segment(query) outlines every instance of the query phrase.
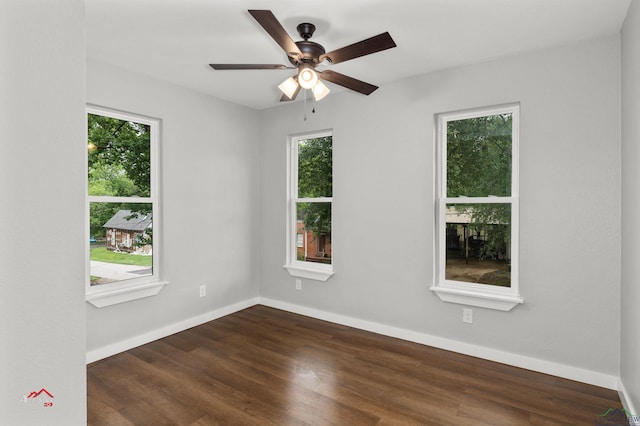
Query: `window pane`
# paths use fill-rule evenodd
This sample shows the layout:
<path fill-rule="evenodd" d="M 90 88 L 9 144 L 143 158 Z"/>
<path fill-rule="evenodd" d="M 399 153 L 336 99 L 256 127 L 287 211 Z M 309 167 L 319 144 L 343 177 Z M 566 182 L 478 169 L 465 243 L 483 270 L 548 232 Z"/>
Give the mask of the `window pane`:
<path fill-rule="evenodd" d="M 332 197 L 332 136 L 323 137 L 303 140 L 298 141 L 298 198 Z"/>
<path fill-rule="evenodd" d="M 297 260 L 311 262 L 331 264 L 332 259 L 331 218 L 331 203 L 322 202 L 320 203 L 297 203 L 297 214 L 296 233 L 301 235 L 298 239 L 302 244 L 296 244 L 297 256 Z"/>
<path fill-rule="evenodd" d="M 450 280 L 510 287 L 511 283 L 511 205 L 504 203 L 499 204 L 446 204 L 446 256 L 445 279 Z"/>
<path fill-rule="evenodd" d="M 150 150 L 150 126 L 138 123 L 88 113 L 88 183 L 89 195 L 124 196 L 137 196 L 146 197 L 150 196 L 151 155 Z"/>
<path fill-rule="evenodd" d="M 152 205 L 148 203 L 111 203 L 91 202 L 90 207 L 90 279 L 91 285 L 95 285 L 109 283 L 152 275 L 152 257 L 153 253 L 152 242 Z"/>
<path fill-rule="evenodd" d="M 511 196 L 512 132 L 512 114 L 508 113 L 447 122 L 447 141 L 446 145 L 447 165 L 446 176 L 448 197 L 465 196 L 471 197 L 502 196 Z"/>

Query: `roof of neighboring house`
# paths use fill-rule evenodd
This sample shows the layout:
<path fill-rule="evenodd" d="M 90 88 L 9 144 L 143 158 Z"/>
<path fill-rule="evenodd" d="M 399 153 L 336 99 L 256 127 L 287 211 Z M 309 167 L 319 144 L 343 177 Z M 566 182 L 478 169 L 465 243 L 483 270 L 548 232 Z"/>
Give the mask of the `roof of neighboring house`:
<path fill-rule="evenodd" d="M 120 210 L 102 226 L 105 228 L 112 228 L 136 231 L 143 231 L 152 226 L 152 214 L 134 213 L 130 210 Z"/>

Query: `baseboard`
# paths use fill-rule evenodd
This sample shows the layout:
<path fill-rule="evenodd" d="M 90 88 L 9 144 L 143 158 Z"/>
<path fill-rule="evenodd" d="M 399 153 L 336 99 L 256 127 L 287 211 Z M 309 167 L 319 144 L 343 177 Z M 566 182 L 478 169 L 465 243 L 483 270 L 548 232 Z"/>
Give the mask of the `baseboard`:
<path fill-rule="evenodd" d="M 618 382 L 618 393 L 621 401 L 623 405 L 627 412 L 633 415 L 640 416 L 640 412 L 636 411 L 636 406 L 635 408 L 630 398 L 628 398 L 628 394 L 624 385 L 620 379 Z"/>
<path fill-rule="evenodd" d="M 222 317 L 258 304 L 258 297 L 249 299 L 194 317 L 130 338 L 96 349 L 87 352 L 86 357 L 86 363 L 88 364 L 131 349 L 188 329 Z"/>
<path fill-rule="evenodd" d="M 259 304 L 339 324 L 434 347 L 522 368 L 610 389 L 618 390 L 619 382 L 618 377 L 571 366 L 489 348 L 395 327 L 307 307 L 267 298 L 259 297 Z"/>
<path fill-rule="evenodd" d="M 622 383 L 618 377 L 580 368 L 462 342 L 347 316 L 281 301 L 262 297 L 249 299 L 139 335 L 99 348 L 87 352 L 85 360 L 88 364 L 202 324 L 247 308 L 259 304 L 351 327 L 459 353 L 531 370 L 619 391 L 621 400 L 628 411 L 635 414 L 636 412 L 628 399 Z"/>

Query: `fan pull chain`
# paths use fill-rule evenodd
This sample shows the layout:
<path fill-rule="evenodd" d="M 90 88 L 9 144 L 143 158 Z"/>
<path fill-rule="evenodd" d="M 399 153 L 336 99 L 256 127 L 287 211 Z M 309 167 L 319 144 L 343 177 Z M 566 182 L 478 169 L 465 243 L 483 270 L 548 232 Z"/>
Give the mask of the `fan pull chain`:
<path fill-rule="evenodd" d="M 307 121 L 307 116 L 306 112 L 307 104 L 307 98 L 306 94 L 307 90 L 304 90 L 304 121 Z"/>
<path fill-rule="evenodd" d="M 307 121 L 307 90 L 304 90 L 304 121 Z M 312 99 L 313 104 L 311 113 L 312 112 L 314 114 L 316 113 L 315 106 L 315 99 Z"/>

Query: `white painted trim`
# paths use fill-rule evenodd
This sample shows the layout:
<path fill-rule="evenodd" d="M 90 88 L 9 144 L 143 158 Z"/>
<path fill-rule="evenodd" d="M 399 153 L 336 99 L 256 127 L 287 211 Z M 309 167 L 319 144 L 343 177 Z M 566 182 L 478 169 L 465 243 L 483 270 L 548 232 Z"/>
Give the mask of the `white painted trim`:
<path fill-rule="evenodd" d="M 88 103 L 85 107 L 85 115 L 92 114 L 148 125 L 150 129 L 150 164 L 151 168 L 149 197 L 88 196 L 88 180 L 85 184 L 85 245 L 85 285 L 86 301 L 99 308 L 157 295 L 169 281 L 163 280 L 162 265 L 163 246 L 162 241 L 163 213 L 161 207 L 161 135 L 162 123 L 161 119 L 123 111 Z M 118 282 L 102 284 L 98 286 L 90 286 L 90 251 L 89 234 L 90 206 L 91 202 L 140 203 L 147 203 L 152 205 L 153 227 L 156 231 L 153 237 L 152 276 L 134 278 Z M 85 166 L 88 166 L 87 150 L 85 148 Z M 85 127 L 85 137 L 88 138 L 88 133 Z"/>
<path fill-rule="evenodd" d="M 242 310 L 260 303 L 257 297 L 232 304 L 198 316 L 186 319 L 182 321 L 136 336 L 105 346 L 87 352 L 86 357 L 86 363 L 88 364 L 117 354 L 151 342 L 185 330 Z"/>
<path fill-rule="evenodd" d="M 333 203 L 333 197 L 302 198 L 298 198 L 298 143 L 302 140 L 312 139 L 322 137 L 332 137 L 333 142 L 333 130 L 325 130 L 316 133 L 292 135 L 289 135 L 287 142 L 288 146 L 287 153 L 287 203 L 288 203 L 286 220 L 287 224 L 286 229 L 286 262 L 284 266 L 291 276 L 321 281 L 327 281 L 334 273 L 333 268 L 333 264 L 322 264 L 311 262 L 297 261 L 297 203 L 301 202 L 314 203 Z M 335 239 L 332 228 L 331 238 L 333 251 L 333 243 Z"/>
<path fill-rule="evenodd" d="M 168 284 L 168 281 L 161 281 L 141 282 L 137 281 L 134 283 L 116 283 L 106 286 L 95 286 L 86 291 L 86 301 L 90 303 L 95 307 L 100 308 L 156 295 L 161 291 L 164 286 Z"/>
<path fill-rule="evenodd" d="M 564 378 L 611 389 L 616 390 L 619 384 L 618 377 L 576 367 L 476 345 L 413 331 L 365 320 L 324 311 L 267 298 L 259 297 L 259 304 L 311 317 L 392 337 L 480 358 Z"/>
<path fill-rule="evenodd" d="M 88 364 L 185 330 L 242 310 L 258 304 L 347 326 L 463 354 L 564 378 L 619 391 L 621 400 L 626 409 L 633 414 L 637 413 L 626 395 L 626 390 L 618 377 L 576 367 L 480 346 L 369 321 L 263 297 L 255 297 L 194 317 L 109 345 L 88 351 L 85 358 Z"/>
<path fill-rule="evenodd" d="M 523 299 L 517 296 L 495 294 L 488 292 L 478 292 L 441 286 L 433 286 L 429 289 L 436 293 L 440 299 L 446 302 L 480 307 L 497 310 L 505 311 L 509 311 L 519 304 L 524 303 Z"/>
<path fill-rule="evenodd" d="M 631 413 L 633 415 L 640 416 L 640 412 L 636 411 L 636 408 L 640 408 L 640 407 L 634 407 L 634 406 L 630 398 L 627 397 L 628 393 L 622 381 L 622 379 L 618 379 L 618 394 L 622 403 L 623 407 L 625 408 L 627 412 Z"/>
<path fill-rule="evenodd" d="M 519 292 L 519 139 L 520 103 L 507 104 L 438 114 L 434 115 L 435 125 L 435 216 L 434 229 L 435 235 L 434 284 L 431 288 L 444 302 L 475 306 L 504 311 L 508 311 L 523 302 Z M 444 254 L 446 246 L 446 206 L 451 203 L 470 204 L 509 204 L 511 209 L 511 283 L 510 287 L 504 287 L 476 284 L 471 288 L 464 282 L 445 280 L 446 258 Z M 512 116 L 512 159 L 511 192 L 509 196 L 465 197 L 467 196 L 447 197 L 446 171 L 447 167 L 447 125 L 448 121 L 490 116 L 509 112 Z"/>
<path fill-rule="evenodd" d="M 306 266 L 306 264 L 311 264 L 313 262 L 297 262 L 297 264 L 283 265 L 287 270 L 291 276 L 315 280 L 324 282 L 328 280 L 334 273 L 331 265 L 317 264 L 313 265 L 317 267 Z M 328 266 L 330 267 L 323 268 L 323 266 Z M 305 264 L 304 267 L 300 264 Z"/>

